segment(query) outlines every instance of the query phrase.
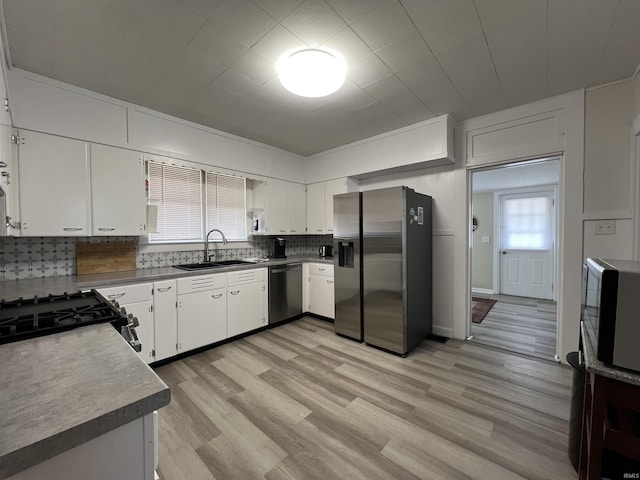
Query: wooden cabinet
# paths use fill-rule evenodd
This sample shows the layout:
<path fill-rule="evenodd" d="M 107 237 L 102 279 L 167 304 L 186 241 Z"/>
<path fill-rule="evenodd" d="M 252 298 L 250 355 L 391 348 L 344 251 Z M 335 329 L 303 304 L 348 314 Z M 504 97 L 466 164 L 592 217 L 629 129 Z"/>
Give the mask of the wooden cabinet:
<path fill-rule="evenodd" d="M 263 327 L 267 325 L 267 312 L 268 298 L 266 286 L 266 268 L 231 272 L 228 275 L 227 300 L 227 335 L 231 337 Z"/>
<path fill-rule="evenodd" d="M 92 235 L 97 236 L 135 236 L 143 234 L 146 230 L 144 176 L 141 154 L 137 152 L 113 147 L 91 144 L 90 148 L 91 168 Z"/>
<path fill-rule="evenodd" d="M 306 189 L 304 185 L 290 182 L 287 182 L 287 234 L 298 235 L 305 234 L 306 222 Z"/>
<path fill-rule="evenodd" d="M 333 265 L 327 264 L 308 264 L 308 292 L 306 296 L 308 299 L 308 312 L 328 318 L 335 318 L 335 301 L 334 284 Z"/>
<path fill-rule="evenodd" d="M 307 234 L 323 234 L 325 231 L 325 205 L 324 182 L 309 184 L 306 189 L 306 230 Z"/>
<path fill-rule="evenodd" d="M 333 196 L 339 194 L 346 193 L 352 191 L 357 191 L 357 184 L 351 180 L 346 178 L 339 178 L 339 179 L 311 184 L 307 186 L 307 234 L 332 234 L 334 230 L 333 225 Z"/>
<path fill-rule="evenodd" d="M 103 288 L 98 289 L 98 292 L 104 296 L 107 300 L 116 301 L 120 307 L 124 308 L 127 314 L 133 314 L 138 320 L 139 326 L 135 329 L 141 343 L 141 352 L 139 352 L 140 357 L 147 363 L 152 363 L 155 359 L 155 332 L 153 308 L 153 283 L 145 283 Z"/>
<path fill-rule="evenodd" d="M 218 342 L 227 338 L 227 310 L 226 287 L 226 274 L 216 274 L 178 279 L 178 352 L 180 353 Z"/>
<path fill-rule="evenodd" d="M 153 283 L 154 318 L 155 361 L 157 361 L 169 358 L 177 354 L 177 318 L 176 305 L 177 297 L 175 280 L 168 280 Z"/>
<path fill-rule="evenodd" d="M 19 193 L 21 230 L 22 236 L 90 236 L 90 192 L 88 146 L 86 142 L 34 132 L 20 131 L 19 159 L 20 189 Z"/>

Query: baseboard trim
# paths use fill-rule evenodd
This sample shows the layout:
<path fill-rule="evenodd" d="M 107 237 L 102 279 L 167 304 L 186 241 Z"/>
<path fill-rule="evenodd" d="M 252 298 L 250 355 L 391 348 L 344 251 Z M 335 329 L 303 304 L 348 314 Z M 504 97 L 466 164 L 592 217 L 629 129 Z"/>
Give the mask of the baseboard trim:
<path fill-rule="evenodd" d="M 472 293 L 483 294 L 488 295 L 492 295 L 496 293 L 491 289 L 477 288 L 473 287 L 475 288 L 472 288 Z"/>
<path fill-rule="evenodd" d="M 436 326 L 432 326 L 432 334 L 448 338 L 453 338 L 453 330 L 452 328 Z"/>

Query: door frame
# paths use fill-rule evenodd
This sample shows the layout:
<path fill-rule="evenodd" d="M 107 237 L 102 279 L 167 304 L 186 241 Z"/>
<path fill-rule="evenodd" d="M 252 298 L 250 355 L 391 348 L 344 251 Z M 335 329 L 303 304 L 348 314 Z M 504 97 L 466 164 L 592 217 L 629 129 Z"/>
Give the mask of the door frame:
<path fill-rule="evenodd" d="M 493 284 L 492 289 L 497 294 L 501 294 L 501 274 L 500 251 L 502 250 L 501 243 L 500 227 L 501 217 L 500 198 L 502 195 L 535 193 L 542 192 L 552 192 L 553 207 L 551 224 L 552 226 L 552 253 L 553 257 L 552 264 L 553 269 L 552 274 L 552 300 L 557 301 L 558 290 L 556 287 L 558 284 L 558 241 L 557 237 L 558 227 L 558 185 L 555 184 L 531 187 L 527 187 L 499 190 L 493 192 L 494 220 L 494 230 L 493 234 L 494 238 L 493 273 Z"/>

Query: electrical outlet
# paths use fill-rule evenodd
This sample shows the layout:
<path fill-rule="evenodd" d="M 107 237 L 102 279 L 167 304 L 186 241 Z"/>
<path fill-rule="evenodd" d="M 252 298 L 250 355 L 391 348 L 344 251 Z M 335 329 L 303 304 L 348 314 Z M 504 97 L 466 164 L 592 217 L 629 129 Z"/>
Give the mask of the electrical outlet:
<path fill-rule="evenodd" d="M 595 222 L 595 235 L 615 235 L 615 220 L 601 220 Z"/>

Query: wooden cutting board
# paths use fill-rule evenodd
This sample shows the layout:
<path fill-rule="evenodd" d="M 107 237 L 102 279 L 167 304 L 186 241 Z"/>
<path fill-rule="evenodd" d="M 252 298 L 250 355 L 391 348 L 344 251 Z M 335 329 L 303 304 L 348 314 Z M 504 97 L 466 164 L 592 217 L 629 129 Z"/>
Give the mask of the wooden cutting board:
<path fill-rule="evenodd" d="M 92 243 L 78 242 L 76 245 L 76 262 L 78 275 L 132 270 L 136 270 L 136 246 L 134 242 L 110 242 Z"/>

